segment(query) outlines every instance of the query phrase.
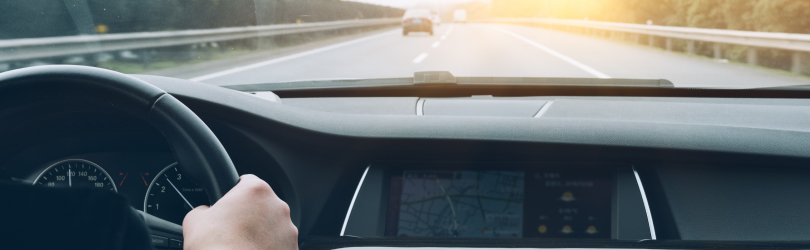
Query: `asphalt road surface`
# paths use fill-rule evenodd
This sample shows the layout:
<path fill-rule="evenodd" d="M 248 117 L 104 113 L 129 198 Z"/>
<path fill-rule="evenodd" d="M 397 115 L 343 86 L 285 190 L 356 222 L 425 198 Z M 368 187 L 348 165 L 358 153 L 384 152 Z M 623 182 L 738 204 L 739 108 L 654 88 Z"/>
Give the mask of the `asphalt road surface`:
<path fill-rule="evenodd" d="M 678 87 L 712 87 L 735 88 L 796 85 L 810 84 L 810 78 L 791 75 L 787 73 L 739 64 L 718 62 L 712 59 L 669 52 L 655 48 L 582 35 L 533 27 L 504 24 L 444 24 L 436 27 L 433 37 L 424 32 L 403 36 L 400 29 L 382 32 L 293 54 L 208 69 L 189 79 L 217 85 L 226 85 L 311 80 L 410 77 L 417 71 L 448 71 L 457 76 L 540 77 L 581 77 L 655 79 L 668 79 Z"/>

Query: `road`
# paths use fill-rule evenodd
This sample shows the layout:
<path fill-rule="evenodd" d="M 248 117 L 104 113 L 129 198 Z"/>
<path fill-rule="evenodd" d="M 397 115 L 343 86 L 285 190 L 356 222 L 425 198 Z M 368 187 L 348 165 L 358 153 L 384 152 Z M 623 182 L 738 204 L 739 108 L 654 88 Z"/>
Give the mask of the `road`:
<path fill-rule="evenodd" d="M 457 76 L 542 77 L 590 77 L 613 78 L 668 79 L 678 87 L 716 87 L 725 88 L 778 86 L 810 84 L 810 78 L 791 75 L 784 72 L 739 64 L 718 62 L 711 59 L 669 52 L 655 48 L 582 35 L 533 27 L 504 24 L 445 24 L 436 27 L 434 35 L 412 33 L 408 36 L 403 36 L 399 28 L 290 55 L 208 69 L 203 73 L 189 78 L 194 80 L 217 85 L 227 85 L 323 79 L 341 79 L 409 77 L 416 71 L 449 71 Z"/>

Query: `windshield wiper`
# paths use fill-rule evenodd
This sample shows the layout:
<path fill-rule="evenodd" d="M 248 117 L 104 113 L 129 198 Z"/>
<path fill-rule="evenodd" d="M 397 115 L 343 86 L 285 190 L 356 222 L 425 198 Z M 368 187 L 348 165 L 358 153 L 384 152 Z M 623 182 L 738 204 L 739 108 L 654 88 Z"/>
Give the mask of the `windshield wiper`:
<path fill-rule="evenodd" d="M 266 83 L 222 86 L 239 91 L 250 92 L 290 90 L 319 89 L 347 88 L 390 87 L 402 87 L 406 86 L 417 87 L 445 87 L 443 88 L 486 86 L 496 87 L 517 86 L 550 86 L 573 87 L 633 87 L 674 88 L 674 83 L 664 79 L 626 79 L 612 78 L 608 79 L 594 78 L 562 78 L 540 77 L 456 77 L 446 71 L 426 71 L 414 73 L 414 77 L 394 78 L 318 80 Z"/>
<path fill-rule="evenodd" d="M 810 86 L 795 86 L 779 88 L 746 88 L 742 89 L 694 88 L 676 88 L 672 82 L 664 79 L 567 78 L 525 77 L 456 77 L 445 71 L 415 72 L 414 77 L 400 78 L 320 80 L 252 84 L 224 86 L 223 87 L 245 92 L 264 92 L 271 91 L 276 96 L 283 98 L 324 97 L 459 97 L 482 96 L 507 97 L 568 96 L 653 97 L 756 98 L 793 98 L 810 99 Z"/>

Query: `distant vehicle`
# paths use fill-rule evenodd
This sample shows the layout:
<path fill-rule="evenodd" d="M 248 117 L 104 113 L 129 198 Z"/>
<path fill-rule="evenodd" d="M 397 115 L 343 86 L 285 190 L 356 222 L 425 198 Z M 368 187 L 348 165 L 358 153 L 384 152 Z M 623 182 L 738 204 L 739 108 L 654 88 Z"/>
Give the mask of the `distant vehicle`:
<path fill-rule="evenodd" d="M 407 36 L 411 32 L 427 32 L 431 35 L 433 35 L 433 21 L 431 20 L 433 17 L 430 10 L 424 9 L 408 9 L 405 13 L 402 19 L 403 36 Z"/>
<path fill-rule="evenodd" d="M 455 22 L 457 22 L 466 23 L 467 19 L 467 14 L 466 10 L 461 9 L 457 9 L 454 11 L 453 20 Z"/>
<path fill-rule="evenodd" d="M 441 24 L 441 19 L 439 15 L 437 14 L 433 14 L 432 16 L 432 20 L 433 24 L 437 25 L 437 26 Z"/>

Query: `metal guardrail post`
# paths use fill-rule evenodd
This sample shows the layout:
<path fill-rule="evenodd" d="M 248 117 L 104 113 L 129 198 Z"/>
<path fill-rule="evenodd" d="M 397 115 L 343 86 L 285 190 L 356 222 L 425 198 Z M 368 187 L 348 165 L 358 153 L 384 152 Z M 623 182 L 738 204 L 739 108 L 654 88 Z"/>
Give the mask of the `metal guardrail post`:
<path fill-rule="evenodd" d="M 142 49 L 144 50 L 140 50 L 140 53 L 138 53 L 141 60 L 142 68 L 144 69 L 148 69 L 151 63 L 151 52 L 146 49 Z"/>
<path fill-rule="evenodd" d="M 802 53 L 797 51 L 794 51 L 791 56 L 792 58 L 791 72 L 795 74 L 802 74 Z"/>
<path fill-rule="evenodd" d="M 672 38 L 668 37 L 664 38 L 666 39 L 666 49 L 669 53 L 670 52 L 673 50 L 672 42 Z"/>
<path fill-rule="evenodd" d="M 687 40 L 687 47 L 686 52 L 691 55 L 695 54 L 695 41 L 693 40 Z"/>
<path fill-rule="evenodd" d="M 757 64 L 757 49 L 754 47 L 748 47 L 747 56 L 747 64 L 752 66 L 756 66 Z"/>
<path fill-rule="evenodd" d="M 713 53 L 714 59 L 718 60 L 722 59 L 722 55 L 721 44 L 719 43 L 714 43 L 713 46 Z"/>

